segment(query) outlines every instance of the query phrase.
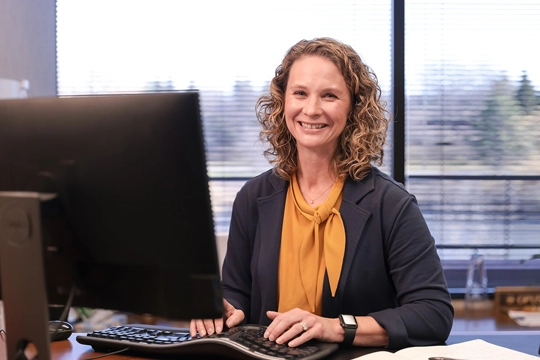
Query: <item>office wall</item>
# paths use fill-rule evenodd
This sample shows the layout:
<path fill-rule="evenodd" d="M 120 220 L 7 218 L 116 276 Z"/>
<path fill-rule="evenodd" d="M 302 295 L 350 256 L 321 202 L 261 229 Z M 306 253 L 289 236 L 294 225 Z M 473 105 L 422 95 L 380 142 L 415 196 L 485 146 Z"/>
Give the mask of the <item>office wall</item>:
<path fill-rule="evenodd" d="M 29 80 L 30 86 L 28 93 L 28 97 L 53 96 L 57 95 L 56 68 L 56 0 L 0 0 L 0 78 L 5 78 L 18 80 L 25 79 Z"/>

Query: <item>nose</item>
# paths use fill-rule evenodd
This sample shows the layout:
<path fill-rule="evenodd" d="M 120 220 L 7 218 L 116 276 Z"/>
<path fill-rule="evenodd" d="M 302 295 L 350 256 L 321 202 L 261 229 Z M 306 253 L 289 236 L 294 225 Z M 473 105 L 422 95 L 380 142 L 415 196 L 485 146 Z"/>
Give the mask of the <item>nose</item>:
<path fill-rule="evenodd" d="M 307 98 L 303 108 L 303 113 L 308 116 L 316 116 L 321 114 L 322 112 L 320 100 L 320 98 L 315 96 L 311 96 Z"/>

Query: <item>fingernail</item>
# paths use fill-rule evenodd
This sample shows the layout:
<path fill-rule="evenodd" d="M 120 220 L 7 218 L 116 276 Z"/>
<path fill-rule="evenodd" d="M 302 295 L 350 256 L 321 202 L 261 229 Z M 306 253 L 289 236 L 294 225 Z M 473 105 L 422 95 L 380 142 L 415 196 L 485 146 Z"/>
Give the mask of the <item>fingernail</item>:
<path fill-rule="evenodd" d="M 214 333 L 214 329 L 212 328 L 208 328 L 207 330 L 209 335 L 212 335 Z"/>
<path fill-rule="evenodd" d="M 216 327 L 215 331 L 216 329 L 216 333 L 220 333 L 222 330 L 222 328 L 218 326 L 219 327 Z"/>
<path fill-rule="evenodd" d="M 268 333 L 266 330 L 263 336 L 264 338 L 268 338 Z"/>

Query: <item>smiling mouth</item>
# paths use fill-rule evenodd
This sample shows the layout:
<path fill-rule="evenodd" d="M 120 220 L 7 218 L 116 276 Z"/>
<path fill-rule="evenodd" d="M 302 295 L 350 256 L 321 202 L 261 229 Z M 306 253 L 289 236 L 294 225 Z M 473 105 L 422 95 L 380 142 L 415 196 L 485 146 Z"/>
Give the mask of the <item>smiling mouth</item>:
<path fill-rule="evenodd" d="M 300 125 L 304 128 L 309 129 L 321 129 L 327 126 L 326 124 L 308 124 L 301 122 L 300 121 Z"/>

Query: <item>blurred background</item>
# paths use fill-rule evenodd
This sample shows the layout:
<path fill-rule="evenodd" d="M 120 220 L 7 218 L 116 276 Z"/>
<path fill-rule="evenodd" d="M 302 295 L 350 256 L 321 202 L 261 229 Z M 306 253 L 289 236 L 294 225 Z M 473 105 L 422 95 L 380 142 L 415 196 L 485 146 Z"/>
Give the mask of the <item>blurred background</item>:
<path fill-rule="evenodd" d="M 504 285 L 540 285 L 540 219 L 540 71 L 536 38 L 540 31 L 540 1 L 464 1 L 404 1 L 404 50 L 396 51 L 392 41 L 396 14 L 393 0 L 283 1 L 262 2 L 245 0 L 182 2 L 174 0 L 0 0 L 0 77 L 13 85 L 18 96 L 45 96 L 198 89 L 201 95 L 212 199 L 220 252 L 224 254 L 232 204 L 236 193 L 246 180 L 267 169 L 270 165 L 262 155 L 263 145 L 258 140 L 259 125 L 254 112 L 256 98 L 268 90 L 268 84 L 287 49 L 299 40 L 323 36 L 333 37 L 353 46 L 377 75 L 389 110 L 395 113 L 392 94 L 393 64 L 396 59 L 404 60 L 405 103 L 398 111 L 405 126 L 405 133 L 390 132 L 383 170 L 392 175 L 397 165 L 404 168 L 404 184 L 416 197 L 435 239 L 453 294 L 464 294 L 468 262 L 473 254 L 482 254 L 487 271 L 489 289 Z M 393 147 L 396 141 L 404 141 L 403 164 L 395 164 Z"/>

